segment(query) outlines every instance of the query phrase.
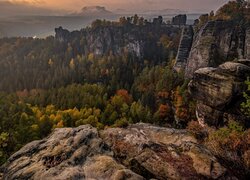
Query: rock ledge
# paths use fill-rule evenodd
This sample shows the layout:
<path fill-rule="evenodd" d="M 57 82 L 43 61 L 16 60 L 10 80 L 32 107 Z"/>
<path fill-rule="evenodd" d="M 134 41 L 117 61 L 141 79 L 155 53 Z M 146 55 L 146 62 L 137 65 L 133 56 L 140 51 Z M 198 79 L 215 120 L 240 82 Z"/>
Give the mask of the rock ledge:
<path fill-rule="evenodd" d="M 190 135 L 187 131 L 164 128 L 141 123 L 130 126 L 124 129 L 118 128 L 112 128 L 104 130 L 98 133 L 96 129 L 88 125 L 75 128 L 69 128 L 55 129 L 53 133 L 48 137 L 42 140 L 29 143 L 11 157 L 3 168 L 4 179 L 8 180 L 15 179 L 75 179 L 112 179 L 116 180 L 123 179 L 139 180 L 152 178 L 157 179 L 216 179 L 228 176 L 228 172 L 206 148 L 197 144 L 196 139 Z"/>

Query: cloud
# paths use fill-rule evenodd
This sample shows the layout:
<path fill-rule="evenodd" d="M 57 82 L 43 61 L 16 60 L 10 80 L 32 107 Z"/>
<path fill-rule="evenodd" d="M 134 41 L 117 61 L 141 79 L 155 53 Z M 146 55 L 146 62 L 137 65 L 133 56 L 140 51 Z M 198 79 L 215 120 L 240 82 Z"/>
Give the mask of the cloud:
<path fill-rule="evenodd" d="M 13 4 L 23 4 L 38 5 L 44 4 L 47 3 L 43 0 L 9 0 L 9 2 L 11 2 Z"/>
<path fill-rule="evenodd" d="M 45 4 L 45 1 L 36 0 L 31 2 L 29 0 L 29 2 L 24 0 L 20 1 L 13 0 L 11 1 L 0 1 L 0 17 L 16 16 L 25 15 L 57 15 L 65 13 L 64 11 L 60 10 L 55 10 L 51 8 L 40 7 Z"/>
<path fill-rule="evenodd" d="M 0 16 L 4 14 L 38 14 L 36 15 L 45 14 L 49 15 L 52 14 L 58 14 L 58 11 L 55 11 L 55 9 L 66 9 L 72 11 L 79 11 L 82 7 L 87 6 L 94 6 L 96 5 L 101 6 L 105 6 L 109 10 L 123 9 L 128 10 L 132 12 L 138 12 L 148 10 L 174 9 L 187 10 L 190 12 L 207 12 L 218 9 L 221 5 L 227 2 L 229 0 L 125 0 L 66 0 L 14 0 L 4 1 L 0 0 Z M 50 9 L 54 9 L 54 13 L 52 10 Z M 5 6 L 2 5 L 5 4 Z"/>

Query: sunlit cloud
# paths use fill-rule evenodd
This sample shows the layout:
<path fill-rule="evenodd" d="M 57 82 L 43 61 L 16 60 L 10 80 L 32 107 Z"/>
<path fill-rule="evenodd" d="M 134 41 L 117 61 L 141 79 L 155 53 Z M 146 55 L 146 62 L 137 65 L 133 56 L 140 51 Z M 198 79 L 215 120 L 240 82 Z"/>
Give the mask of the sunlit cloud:
<path fill-rule="evenodd" d="M 23 4 L 38 5 L 43 5 L 47 3 L 43 0 L 10 0 L 8 1 L 14 4 Z"/>
<path fill-rule="evenodd" d="M 125 0 L 70 0 L 9 0 L 10 2 L 22 4 L 26 4 L 50 8 L 62 9 L 75 10 L 79 10 L 85 6 L 104 6 L 111 10 L 122 9 L 131 10 L 135 11 L 144 10 L 170 9 L 177 9 L 194 11 L 195 10 L 216 10 L 220 6 L 229 0 Z"/>

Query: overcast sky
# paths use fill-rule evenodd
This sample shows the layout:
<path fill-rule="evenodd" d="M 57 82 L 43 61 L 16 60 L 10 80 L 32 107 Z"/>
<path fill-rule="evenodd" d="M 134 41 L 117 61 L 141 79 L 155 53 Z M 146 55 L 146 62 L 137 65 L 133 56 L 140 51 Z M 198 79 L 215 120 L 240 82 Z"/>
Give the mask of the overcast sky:
<path fill-rule="evenodd" d="M 187 10 L 191 12 L 208 12 L 211 10 L 215 10 L 223 4 L 229 0 L 8 0 L 15 3 L 26 5 L 34 5 L 40 7 L 46 8 L 61 9 L 75 11 L 79 10 L 85 6 L 92 6 L 96 5 L 103 6 L 110 10 L 123 9 L 131 11 L 155 10 L 160 9 L 174 9 Z M 0 0 L 0 2 L 6 2 L 7 0 Z"/>

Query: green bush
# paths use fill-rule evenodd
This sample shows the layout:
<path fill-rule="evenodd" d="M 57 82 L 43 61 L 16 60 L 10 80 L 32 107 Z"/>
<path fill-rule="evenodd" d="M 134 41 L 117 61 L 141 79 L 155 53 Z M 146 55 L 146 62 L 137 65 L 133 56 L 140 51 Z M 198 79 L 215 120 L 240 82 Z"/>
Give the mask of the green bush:
<path fill-rule="evenodd" d="M 8 145 L 9 135 L 9 134 L 4 132 L 0 134 L 0 164 L 4 163 L 8 157 L 8 156 L 4 150 L 7 146 Z"/>
<path fill-rule="evenodd" d="M 248 77 L 248 80 L 245 82 L 248 87 L 247 90 L 247 92 L 244 92 L 243 95 L 245 99 L 245 100 L 246 101 L 241 104 L 242 110 L 246 115 L 246 116 L 250 117 L 250 81 Z"/>
<path fill-rule="evenodd" d="M 250 132 L 249 130 L 245 130 L 240 124 L 234 121 L 230 121 L 228 125 L 224 127 L 209 133 L 209 137 L 207 138 L 205 144 L 206 142 L 207 147 L 220 159 L 226 161 L 225 165 L 229 167 L 229 168 L 234 167 L 235 172 L 236 171 L 241 170 L 246 171 L 246 174 L 250 173 L 248 170 L 250 159 L 249 153 L 250 151 Z"/>

